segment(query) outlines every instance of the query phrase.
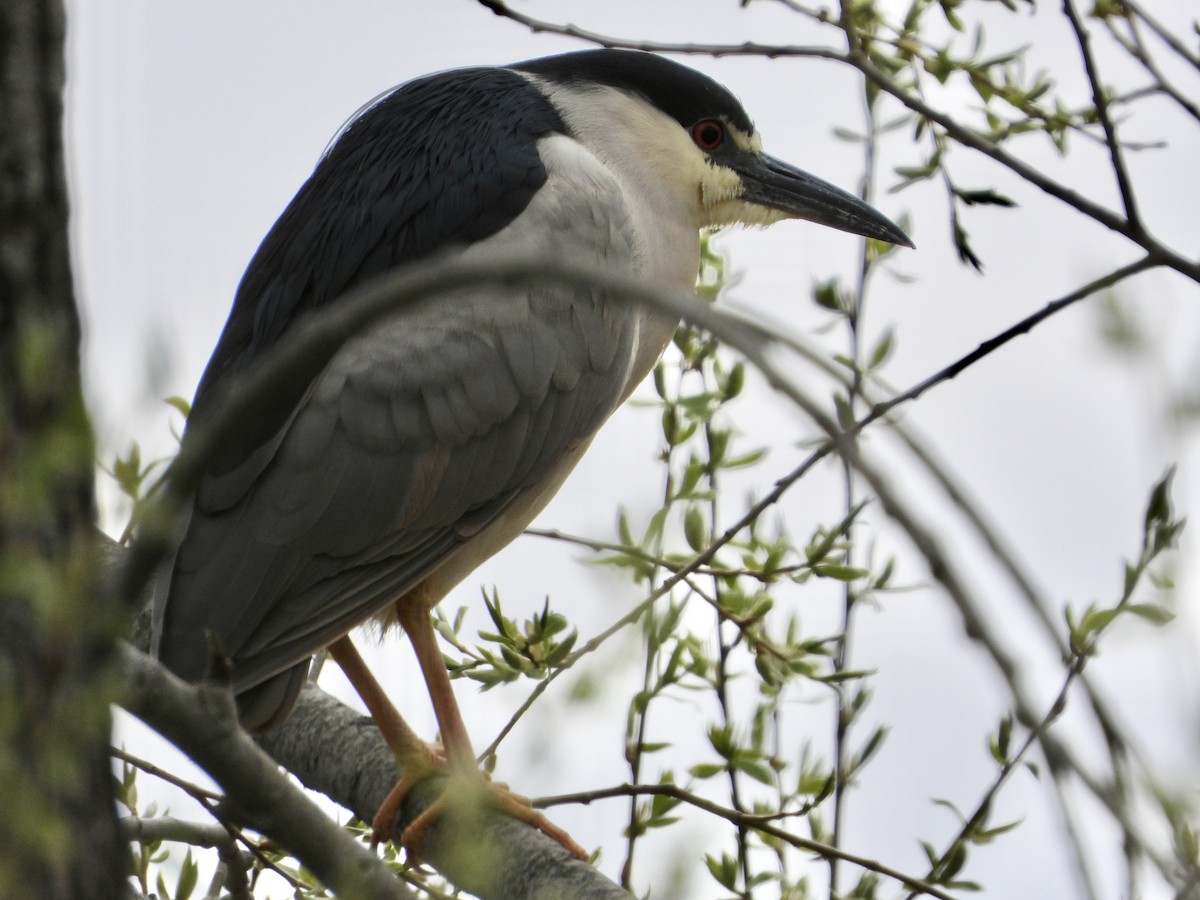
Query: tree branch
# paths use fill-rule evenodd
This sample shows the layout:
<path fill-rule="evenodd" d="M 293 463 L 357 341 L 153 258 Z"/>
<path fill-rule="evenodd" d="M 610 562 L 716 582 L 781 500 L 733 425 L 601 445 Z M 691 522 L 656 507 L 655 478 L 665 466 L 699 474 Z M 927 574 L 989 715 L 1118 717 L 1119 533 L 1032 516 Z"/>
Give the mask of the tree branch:
<path fill-rule="evenodd" d="M 190 685 L 178 679 L 151 658 L 125 644 L 118 654 L 129 691 L 124 707 L 179 747 L 216 780 L 226 792 L 225 803 L 229 816 L 278 841 L 301 860 L 329 888 L 350 898 L 414 898 L 370 851 L 348 835 L 290 783 L 238 724 L 230 691 L 214 683 Z"/>
<path fill-rule="evenodd" d="M 424 836 L 420 855 L 452 882 L 486 900 L 552 900 L 567 897 L 583 900 L 628 900 L 629 895 L 588 864 L 540 832 L 509 817 L 486 810 L 480 827 L 468 836 L 454 831 L 455 820 L 446 817 L 435 822 Z M 369 822 L 399 776 L 396 762 L 371 719 L 352 710 L 310 683 L 303 690 L 296 708 L 285 724 L 260 738 L 261 747 L 311 789 L 322 793 Z M 392 836 L 398 836 L 441 792 L 441 779 L 430 779 L 418 785 L 403 804 Z"/>
<path fill-rule="evenodd" d="M 1156 36 L 1182 59 L 1196 69 L 1200 71 L 1200 56 L 1192 51 L 1169 29 L 1148 13 L 1141 5 L 1140 0 L 1122 0 L 1123 4 L 1132 14 L 1146 23 Z"/>
<path fill-rule="evenodd" d="M 1132 184 L 1123 157 L 1115 126 L 1110 115 L 1108 99 L 1090 44 L 1090 35 L 1081 20 L 1072 0 L 1063 0 L 1063 11 L 1074 31 L 1087 78 L 1091 87 L 1094 105 L 1105 136 L 1105 140 L 1129 225 L 1139 234 L 1144 233 Z"/>
<path fill-rule="evenodd" d="M 818 46 L 794 46 L 781 47 L 748 41 L 738 45 L 683 44 L 619 38 L 587 30 L 571 24 L 560 24 L 535 18 L 519 12 L 501 0 L 477 0 L 481 5 L 499 17 L 511 20 L 526 27 L 533 33 L 546 33 L 575 38 L 606 47 L 664 53 L 677 53 L 718 57 L 727 56 L 758 56 L 773 58 L 777 56 L 808 57 L 845 61 L 845 54 L 828 47 Z"/>
<path fill-rule="evenodd" d="M 640 784 L 625 784 L 609 788 L 543 798 L 536 801 L 535 805 L 542 808 L 571 803 L 587 804 L 604 799 L 618 797 L 663 796 L 678 800 L 736 825 L 760 832 L 765 835 L 825 858 L 836 858 L 895 880 L 914 890 L 942 900 L 954 900 L 953 896 L 933 885 L 878 862 L 844 850 L 836 846 L 796 835 L 772 824 L 773 817 L 757 815 L 721 806 L 675 784 L 644 785 Z"/>

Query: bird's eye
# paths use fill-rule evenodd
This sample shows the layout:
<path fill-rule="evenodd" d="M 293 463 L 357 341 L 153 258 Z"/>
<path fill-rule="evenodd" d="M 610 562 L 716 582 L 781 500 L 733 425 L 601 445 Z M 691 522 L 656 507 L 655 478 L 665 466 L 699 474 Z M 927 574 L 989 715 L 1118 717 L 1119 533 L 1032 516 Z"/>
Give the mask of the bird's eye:
<path fill-rule="evenodd" d="M 723 124 L 717 119 L 704 119 L 692 126 L 691 134 L 696 146 L 705 151 L 713 151 L 721 145 L 725 136 L 725 130 Z"/>

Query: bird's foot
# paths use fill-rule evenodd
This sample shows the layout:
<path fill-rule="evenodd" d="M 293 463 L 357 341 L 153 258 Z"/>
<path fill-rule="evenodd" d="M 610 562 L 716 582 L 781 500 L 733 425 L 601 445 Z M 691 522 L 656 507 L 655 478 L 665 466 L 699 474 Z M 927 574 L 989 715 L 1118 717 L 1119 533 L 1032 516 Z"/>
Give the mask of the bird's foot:
<path fill-rule="evenodd" d="M 401 833 L 399 841 L 406 849 L 418 855 L 426 831 L 438 820 L 449 813 L 456 813 L 461 809 L 489 807 L 536 828 L 580 859 L 586 860 L 590 857 L 566 832 L 552 823 L 531 805 L 529 799 L 510 791 L 506 785 L 489 781 L 479 770 L 457 771 L 448 768 L 445 761 L 437 752 L 441 748 L 429 748 L 428 765 L 408 766 L 405 774 L 384 800 L 372 822 L 375 843 L 392 833 L 401 805 L 417 783 L 432 775 L 449 775 L 443 794 L 416 817 Z"/>

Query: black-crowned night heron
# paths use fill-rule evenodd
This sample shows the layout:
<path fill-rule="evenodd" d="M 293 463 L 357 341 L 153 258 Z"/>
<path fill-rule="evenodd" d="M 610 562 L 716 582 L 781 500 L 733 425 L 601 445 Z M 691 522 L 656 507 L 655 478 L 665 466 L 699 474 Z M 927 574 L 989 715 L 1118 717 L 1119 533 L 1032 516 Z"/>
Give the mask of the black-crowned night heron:
<path fill-rule="evenodd" d="M 402 309 L 345 343 L 313 379 L 292 385 L 290 401 L 250 422 L 210 460 L 159 606 L 155 632 L 158 655 L 179 676 L 203 679 L 214 644 L 229 659 L 242 722 L 251 729 L 268 729 L 290 713 L 315 652 L 328 647 L 362 693 L 374 690 L 345 635 L 372 616 L 403 626 L 416 650 L 434 704 L 448 764 L 474 767 L 474 758 L 436 642 L 429 610 L 468 573 L 522 532 L 560 487 L 599 428 L 653 367 L 676 330 L 677 320 L 594 288 L 539 285 L 535 288 L 483 286 L 453 292 L 413 311 Z M 534 251 L 629 274 L 651 287 L 691 290 L 697 277 L 700 230 L 735 223 L 764 225 L 795 217 L 892 243 L 910 244 L 900 228 L 857 198 L 763 153 L 751 120 L 729 91 L 700 73 L 651 54 L 594 49 L 504 67 L 461 69 L 418 79 L 379 97 L 347 125 L 261 244 L 241 283 L 227 324 L 197 391 L 188 431 L 207 420 L 263 354 L 309 314 L 338 302 L 348 289 L 393 268 L 440 253 L 447 259 Z M 420 770 L 429 753 L 402 724 L 390 740 L 412 770 Z"/>

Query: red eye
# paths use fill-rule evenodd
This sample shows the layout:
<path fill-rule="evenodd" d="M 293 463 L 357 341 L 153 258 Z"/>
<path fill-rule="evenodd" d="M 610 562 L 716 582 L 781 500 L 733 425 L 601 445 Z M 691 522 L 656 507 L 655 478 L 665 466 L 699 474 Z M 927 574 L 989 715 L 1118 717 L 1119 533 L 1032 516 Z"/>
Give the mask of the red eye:
<path fill-rule="evenodd" d="M 705 151 L 713 151 L 721 145 L 725 136 L 725 130 L 723 124 L 717 119 L 704 119 L 692 126 L 691 134 L 696 146 Z"/>

